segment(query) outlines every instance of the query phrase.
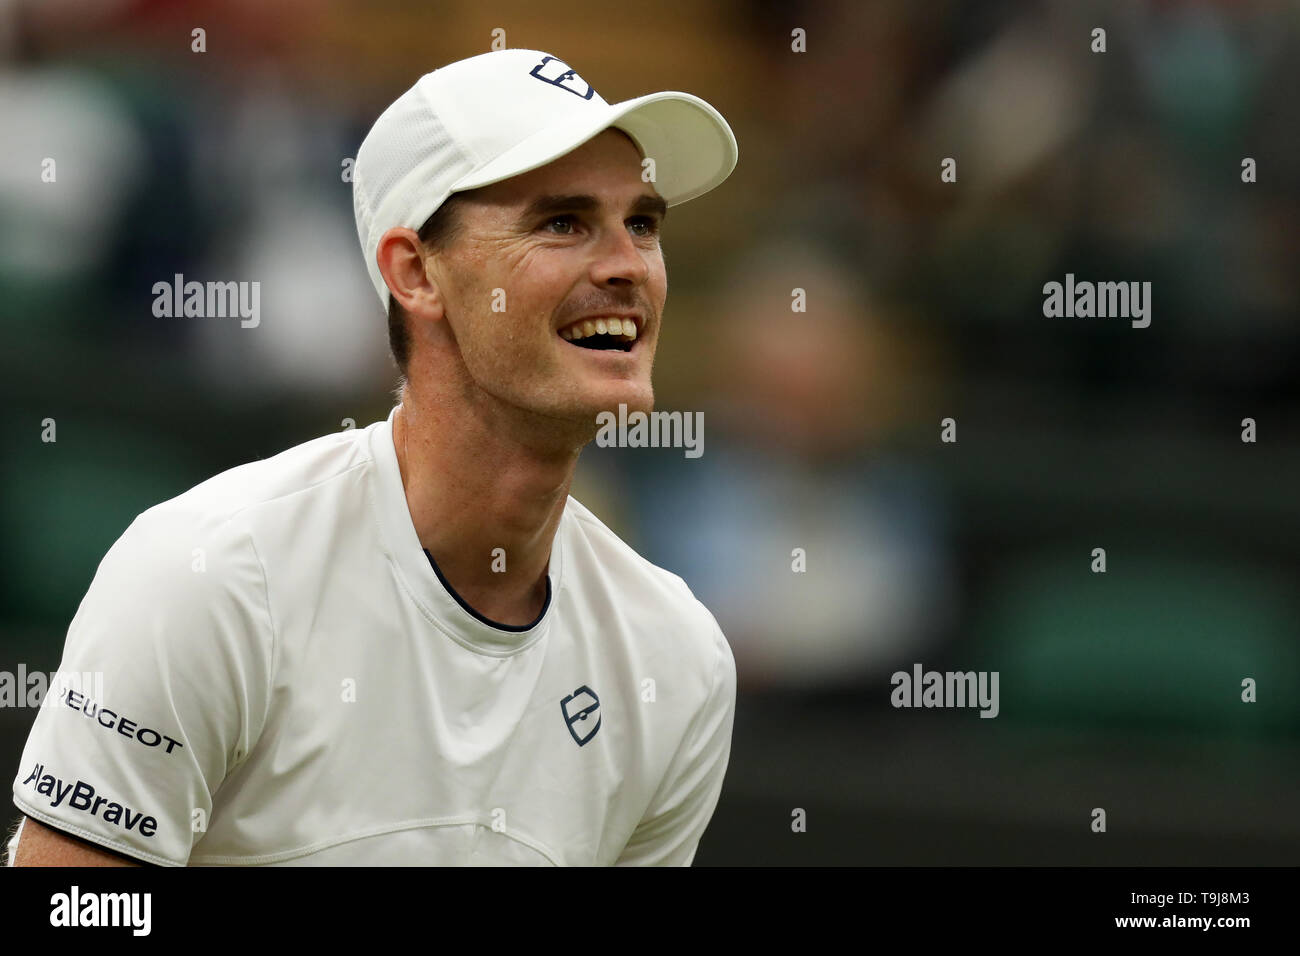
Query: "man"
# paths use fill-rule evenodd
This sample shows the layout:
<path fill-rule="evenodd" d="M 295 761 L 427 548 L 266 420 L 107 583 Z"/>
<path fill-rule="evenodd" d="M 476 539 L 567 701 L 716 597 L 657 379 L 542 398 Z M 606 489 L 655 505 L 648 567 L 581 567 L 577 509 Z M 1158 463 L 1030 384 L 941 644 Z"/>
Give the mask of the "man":
<path fill-rule="evenodd" d="M 425 76 L 381 115 L 358 151 L 353 188 L 359 235 L 404 376 L 400 403 L 384 422 L 318 439 L 222 474 L 140 515 L 107 554 L 70 627 L 61 671 L 103 674 L 102 699 L 72 689 L 50 698 L 37 716 L 13 788 L 24 821 L 16 864 L 109 864 L 133 860 L 165 865 L 336 864 L 689 864 L 716 805 L 728 760 L 735 699 L 735 662 L 717 623 L 679 578 L 645 562 L 567 494 L 581 448 L 595 436 L 599 411 L 652 408 L 651 368 L 668 286 L 658 235 L 665 208 L 718 186 L 736 165 L 735 137 L 713 107 L 684 93 L 659 93 L 610 106 L 566 64 L 540 51 L 507 50 L 464 60 Z"/>

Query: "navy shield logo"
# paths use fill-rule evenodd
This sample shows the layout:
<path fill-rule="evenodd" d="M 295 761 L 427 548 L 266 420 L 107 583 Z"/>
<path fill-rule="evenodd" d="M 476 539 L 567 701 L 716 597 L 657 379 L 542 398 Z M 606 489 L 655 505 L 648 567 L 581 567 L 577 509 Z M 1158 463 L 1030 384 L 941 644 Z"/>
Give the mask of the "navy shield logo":
<path fill-rule="evenodd" d="M 530 75 L 549 84 L 567 90 L 585 100 L 591 100 L 595 90 L 564 62 L 548 55 L 544 57 L 530 72 Z"/>
<path fill-rule="evenodd" d="M 561 710 L 567 727 L 575 742 L 581 747 L 593 737 L 600 728 L 599 701 L 597 695 L 587 686 L 583 685 L 561 701 Z"/>

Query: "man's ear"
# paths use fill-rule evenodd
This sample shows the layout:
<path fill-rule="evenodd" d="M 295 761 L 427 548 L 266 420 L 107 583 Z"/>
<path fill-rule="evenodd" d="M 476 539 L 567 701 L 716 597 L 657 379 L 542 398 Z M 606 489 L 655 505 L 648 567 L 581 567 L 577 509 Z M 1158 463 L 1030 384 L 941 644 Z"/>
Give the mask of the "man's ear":
<path fill-rule="evenodd" d="M 426 265 L 427 254 L 414 230 L 403 227 L 393 227 L 385 232 L 379 241 L 376 252 L 377 264 L 393 298 L 408 314 L 440 319 L 442 314 L 442 298 L 436 283 L 430 279 Z"/>

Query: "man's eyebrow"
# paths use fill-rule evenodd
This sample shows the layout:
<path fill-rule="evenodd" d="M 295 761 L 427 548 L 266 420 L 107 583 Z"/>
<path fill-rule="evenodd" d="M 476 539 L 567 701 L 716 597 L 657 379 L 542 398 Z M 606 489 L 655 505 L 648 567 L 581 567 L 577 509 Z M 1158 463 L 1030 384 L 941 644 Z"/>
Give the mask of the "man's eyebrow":
<path fill-rule="evenodd" d="M 655 215 L 662 220 L 666 217 L 668 207 L 666 202 L 660 195 L 641 195 L 634 203 L 632 209 L 633 213 L 639 215 Z"/>
<path fill-rule="evenodd" d="M 588 194 L 574 194 L 570 195 L 542 195 L 533 200 L 526 209 L 520 218 L 520 222 L 528 222 L 540 218 L 566 212 L 592 212 L 599 208 L 600 202 L 596 197 Z M 661 196 L 644 194 L 635 199 L 630 212 L 635 215 L 656 215 L 661 219 L 665 217 L 668 209 L 666 202 Z"/>

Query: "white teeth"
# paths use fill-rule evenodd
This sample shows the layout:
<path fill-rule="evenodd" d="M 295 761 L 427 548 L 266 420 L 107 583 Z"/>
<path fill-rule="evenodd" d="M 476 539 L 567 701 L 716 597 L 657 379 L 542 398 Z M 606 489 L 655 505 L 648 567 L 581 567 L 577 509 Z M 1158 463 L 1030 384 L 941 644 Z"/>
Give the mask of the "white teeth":
<path fill-rule="evenodd" d="M 615 317 L 604 317 L 594 320 L 582 320 L 560 330 L 560 335 L 567 340 L 572 341 L 598 334 L 607 334 L 621 337 L 631 342 L 637 339 L 637 328 L 634 320 Z"/>

